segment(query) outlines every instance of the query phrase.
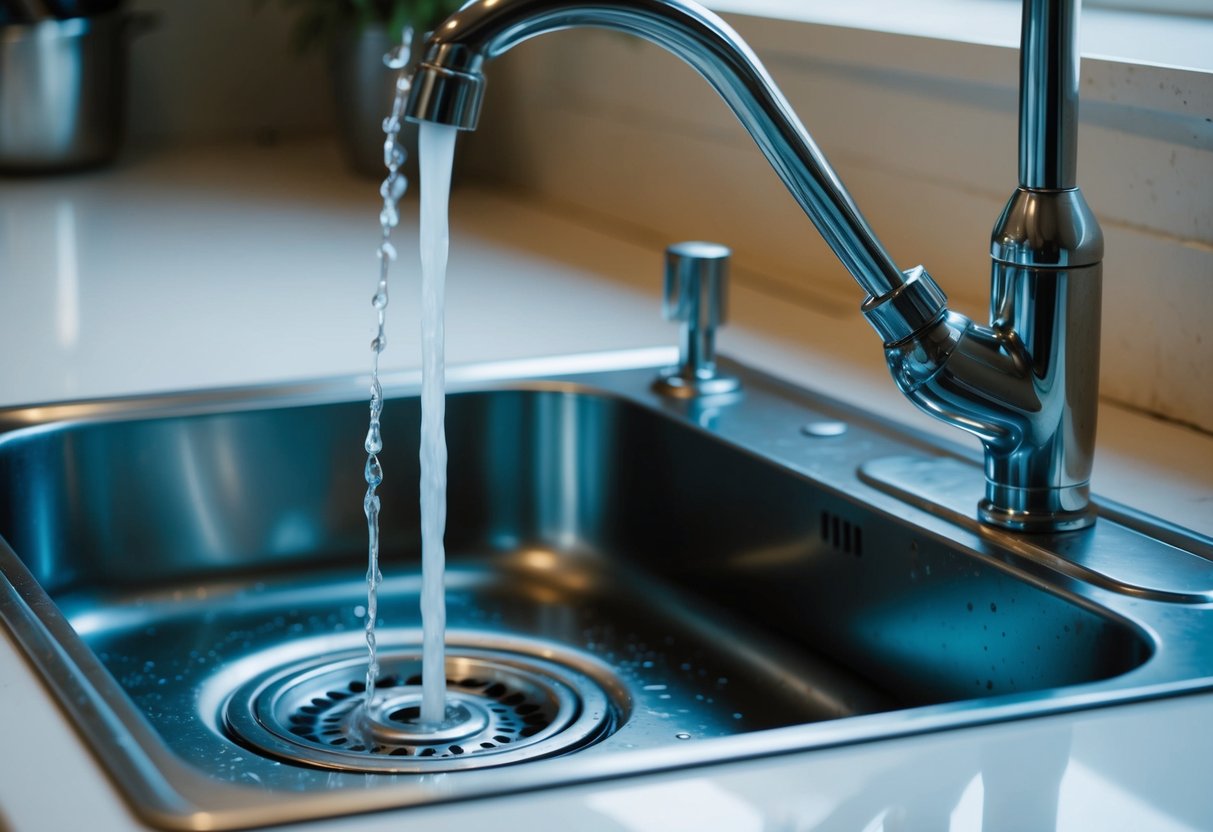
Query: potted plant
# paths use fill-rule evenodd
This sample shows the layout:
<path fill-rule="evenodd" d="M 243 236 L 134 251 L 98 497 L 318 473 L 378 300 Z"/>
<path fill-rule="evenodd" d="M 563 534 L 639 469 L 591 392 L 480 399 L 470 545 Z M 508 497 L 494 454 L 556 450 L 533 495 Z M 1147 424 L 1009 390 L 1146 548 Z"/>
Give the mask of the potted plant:
<path fill-rule="evenodd" d="M 389 112 L 395 89 L 396 70 L 389 69 L 383 62 L 384 55 L 403 41 L 406 31 L 413 30 L 415 48 L 423 36 L 462 5 L 465 0 L 277 0 L 281 5 L 298 13 L 293 32 L 294 45 L 301 51 L 322 48 L 328 51 L 332 79 L 339 141 L 348 164 L 356 171 L 375 178 L 384 177 L 382 121 Z M 415 125 L 405 125 L 400 136 L 415 148 Z M 415 152 L 410 154 L 409 167 L 415 164 Z"/>

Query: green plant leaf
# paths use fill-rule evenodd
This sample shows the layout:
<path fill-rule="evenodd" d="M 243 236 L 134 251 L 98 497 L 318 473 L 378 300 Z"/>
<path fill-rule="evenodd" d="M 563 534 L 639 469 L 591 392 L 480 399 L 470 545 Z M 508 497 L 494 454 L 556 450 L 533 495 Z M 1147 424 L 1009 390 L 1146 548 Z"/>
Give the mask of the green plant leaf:
<path fill-rule="evenodd" d="M 278 0 L 278 6 L 297 15 L 292 34 L 292 40 L 296 49 L 306 51 L 317 47 L 333 37 L 338 27 L 352 24 L 361 28 L 372 25 L 383 25 L 394 42 L 398 42 L 405 27 L 412 25 L 418 38 L 431 31 L 447 17 L 463 5 L 463 0 Z M 265 7 L 272 0 L 249 0 L 255 12 Z"/>

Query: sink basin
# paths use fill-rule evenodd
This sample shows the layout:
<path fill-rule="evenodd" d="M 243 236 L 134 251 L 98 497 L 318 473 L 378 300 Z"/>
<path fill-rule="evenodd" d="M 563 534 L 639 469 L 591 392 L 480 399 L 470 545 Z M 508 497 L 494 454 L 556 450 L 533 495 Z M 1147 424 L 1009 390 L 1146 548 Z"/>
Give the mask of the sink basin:
<path fill-rule="evenodd" d="M 448 664 L 452 695 L 488 720 L 475 742 L 456 736 L 426 750 L 400 736 L 355 744 L 338 729 L 357 700 L 364 666 L 365 521 L 361 513 L 365 383 L 356 380 L 12 409 L 0 413 L 0 615 L 142 818 L 168 828 L 232 828 L 465 798 L 696 766 L 1175 694 L 1213 684 L 1213 623 L 1201 608 L 1213 598 L 1209 542 L 1108 507 L 1096 530 L 1033 539 L 984 530 L 967 519 L 981 492 L 982 473 L 966 453 L 731 363 L 745 390 L 738 396 L 688 403 L 652 392 L 657 363 L 646 353 L 453 370 L 449 403 Z M 381 630 L 386 696 L 398 705 L 383 725 L 399 728 L 415 683 L 419 623 L 418 408 L 415 377 L 391 379 L 384 419 Z"/>

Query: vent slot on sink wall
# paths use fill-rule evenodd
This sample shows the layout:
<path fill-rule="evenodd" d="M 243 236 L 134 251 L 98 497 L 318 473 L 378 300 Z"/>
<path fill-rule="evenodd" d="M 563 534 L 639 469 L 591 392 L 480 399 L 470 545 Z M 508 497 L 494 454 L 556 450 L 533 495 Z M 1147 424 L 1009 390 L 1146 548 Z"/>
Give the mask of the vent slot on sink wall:
<path fill-rule="evenodd" d="M 859 557 L 863 556 L 863 533 L 860 526 L 844 519 L 839 516 L 828 511 L 822 511 L 820 519 L 820 532 L 822 541 L 831 545 L 836 550 Z"/>

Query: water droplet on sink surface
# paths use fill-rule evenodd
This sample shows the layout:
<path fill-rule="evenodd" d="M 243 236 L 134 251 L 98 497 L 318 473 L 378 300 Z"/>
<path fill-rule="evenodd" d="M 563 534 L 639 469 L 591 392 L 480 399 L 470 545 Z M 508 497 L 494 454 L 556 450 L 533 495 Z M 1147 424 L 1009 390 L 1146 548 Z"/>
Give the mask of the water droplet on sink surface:
<path fill-rule="evenodd" d="M 681 740 L 687 740 L 691 739 L 691 734 L 684 732 L 680 732 L 675 734 L 675 738 Z"/>

